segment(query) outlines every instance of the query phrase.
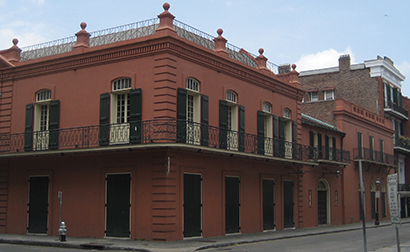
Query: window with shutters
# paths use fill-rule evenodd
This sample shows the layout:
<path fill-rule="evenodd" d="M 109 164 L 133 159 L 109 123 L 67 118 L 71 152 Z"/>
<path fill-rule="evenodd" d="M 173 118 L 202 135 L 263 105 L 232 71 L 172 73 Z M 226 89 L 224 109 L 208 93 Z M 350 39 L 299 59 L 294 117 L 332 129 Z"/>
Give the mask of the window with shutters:
<path fill-rule="evenodd" d="M 264 149 L 265 155 L 273 155 L 273 116 L 271 113 L 272 109 L 272 105 L 268 102 L 264 102 L 263 104 L 264 120 L 264 138 L 265 136 L 264 143 Z"/>
<path fill-rule="evenodd" d="M 335 141 L 336 141 L 335 137 L 331 136 L 326 136 L 326 141 L 327 141 L 326 145 L 327 149 L 327 156 L 328 160 L 334 160 L 336 157 L 335 146 Z"/>
<path fill-rule="evenodd" d="M 227 140 L 227 148 L 231 150 L 238 150 L 238 120 L 239 116 L 238 115 L 237 94 L 230 90 L 226 92 L 226 99 L 228 107 L 227 108 L 227 127 L 228 131 Z"/>
<path fill-rule="evenodd" d="M 186 101 L 186 116 L 187 124 L 186 139 L 187 143 L 195 144 L 199 145 L 200 143 L 201 129 L 200 125 L 201 119 L 201 101 L 200 86 L 199 82 L 195 79 L 191 78 L 187 78 L 186 81 L 187 98 Z"/>
<path fill-rule="evenodd" d="M 285 157 L 288 158 L 292 158 L 292 145 L 293 147 L 292 141 L 293 137 L 292 132 L 292 128 L 291 111 L 287 108 L 286 107 L 283 111 L 284 125 L 284 137 L 285 153 Z"/>
<path fill-rule="evenodd" d="M 370 160 L 374 160 L 375 156 L 374 142 L 374 138 L 373 136 L 369 136 L 369 144 L 370 154 L 369 152 L 370 156 Z"/>
<path fill-rule="evenodd" d="M 129 134 L 130 128 L 129 124 L 130 120 L 130 101 L 131 79 L 129 78 L 122 78 L 114 80 L 112 83 L 111 104 L 111 123 L 112 125 L 110 129 L 110 144 L 120 144 L 129 142 Z"/>
<path fill-rule="evenodd" d="M 310 131 L 310 159 L 322 159 L 322 137 L 320 133 L 314 131 Z"/>
<path fill-rule="evenodd" d="M 36 102 L 34 108 L 34 124 L 33 147 L 34 150 L 47 150 L 49 147 L 49 136 L 50 114 L 51 90 L 41 90 L 36 95 Z"/>

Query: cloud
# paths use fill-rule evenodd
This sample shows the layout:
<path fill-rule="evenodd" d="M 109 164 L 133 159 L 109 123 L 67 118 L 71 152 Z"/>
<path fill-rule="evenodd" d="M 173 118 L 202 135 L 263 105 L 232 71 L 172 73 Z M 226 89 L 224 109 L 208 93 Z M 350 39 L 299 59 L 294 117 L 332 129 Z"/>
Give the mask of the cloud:
<path fill-rule="evenodd" d="M 350 48 L 348 48 L 343 52 L 339 52 L 334 49 L 330 49 L 319 52 L 315 54 L 302 55 L 300 59 L 296 63 L 298 72 L 299 71 L 311 70 L 324 68 L 335 67 L 339 65 L 338 60 L 341 55 L 349 54 L 351 58 L 351 64 L 355 63 L 354 55 Z"/>

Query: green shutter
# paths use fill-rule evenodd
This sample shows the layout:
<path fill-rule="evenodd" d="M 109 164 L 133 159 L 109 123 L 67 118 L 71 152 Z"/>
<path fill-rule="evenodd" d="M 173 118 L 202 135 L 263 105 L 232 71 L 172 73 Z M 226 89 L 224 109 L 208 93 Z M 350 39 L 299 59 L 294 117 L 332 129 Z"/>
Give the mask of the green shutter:
<path fill-rule="evenodd" d="M 279 117 L 279 157 L 280 157 L 284 158 L 285 156 L 286 149 L 285 148 L 285 132 L 286 122 L 285 118 L 281 117 Z"/>
<path fill-rule="evenodd" d="M 318 133 L 318 159 L 322 159 L 323 154 L 321 153 L 323 153 L 322 142 L 322 137 L 321 133 Z"/>
<path fill-rule="evenodd" d="M 33 123 L 34 109 L 34 105 L 32 104 L 27 104 L 26 107 L 25 127 L 25 136 L 24 141 L 25 139 L 24 147 L 24 151 L 32 151 L 33 145 Z"/>
<path fill-rule="evenodd" d="M 130 143 L 137 144 L 137 143 L 141 143 L 142 126 L 141 122 L 142 118 L 142 91 L 139 87 L 139 89 L 131 89 L 130 92 Z"/>
<path fill-rule="evenodd" d="M 187 96 L 187 90 L 182 88 L 178 88 L 177 93 L 177 142 L 181 143 L 185 143 L 186 141 L 186 124 Z"/>
<path fill-rule="evenodd" d="M 279 139 L 278 122 L 278 117 L 275 115 L 273 115 L 273 120 L 274 138 L 274 156 L 278 157 L 279 155 Z"/>
<path fill-rule="evenodd" d="M 241 105 L 239 107 L 239 151 L 245 151 L 245 107 Z"/>
<path fill-rule="evenodd" d="M 361 132 L 357 132 L 358 134 L 357 133 L 358 137 L 358 157 L 356 158 L 361 159 L 363 158 L 362 149 L 363 145 L 362 144 L 362 134 Z"/>
<path fill-rule="evenodd" d="M 59 100 L 55 100 L 50 102 L 50 116 L 49 127 L 50 133 L 49 138 L 49 148 L 50 150 L 54 150 L 58 149 L 59 141 L 59 127 L 60 107 L 60 102 Z"/>
<path fill-rule="evenodd" d="M 201 141 L 201 145 L 206 146 L 210 145 L 209 144 L 209 126 L 208 128 L 209 122 L 209 97 L 206 95 L 202 95 L 201 98 Z"/>
<path fill-rule="evenodd" d="M 227 130 L 228 132 L 227 125 L 227 120 L 228 106 L 227 101 L 223 100 L 220 100 L 219 105 L 219 128 L 220 126 L 219 133 L 219 148 L 223 149 L 227 149 Z"/>
<path fill-rule="evenodd" d="M 302 157 L 302 153 L 298 153 L 297 144 L 297 123 L 296 121 L 292 121 L 292 142 L 293 158 L 295 159 L 299 159 L 297 158 Z"/>
<path fill-rule="evenodd" d="M 314 139 L 314 133 L 313 131 L 309 131 L 310 146 L 309 153 L 310 153 L 309 155 L 309 159 L 313 159 L 315 158 L 315 154 Z"/>
<path fill-rule="evenodd" d="M 110 98 L 110 94 L 108 93 L 104 93 L 100 95 L 100 117 L 99 138 L 99 142 L 100 146 L 105 146 L 109 145 L 109 124 Z"/>
<path fill-rule="evenodd" d="M 325 148 L 326 152 L 325 155 L 325 159 L 328 160 L 329 158 L 329 150 L 330 152 L 329 147 L 329 136 L 327 135 L 325 135 Z"/>
<path fill-rule="evenodd" d="M 260 154 L 264 154 L 265 152 L 264 148 L 265 146 L 265 142 L 264 144 L 265 138 L 264 134 L 265 132 L 264 128 L 265 126 L 265 115 L 263 111 L 258 111 L 257 114 L 257 146 L 258 148 L 257 153 Z"/>

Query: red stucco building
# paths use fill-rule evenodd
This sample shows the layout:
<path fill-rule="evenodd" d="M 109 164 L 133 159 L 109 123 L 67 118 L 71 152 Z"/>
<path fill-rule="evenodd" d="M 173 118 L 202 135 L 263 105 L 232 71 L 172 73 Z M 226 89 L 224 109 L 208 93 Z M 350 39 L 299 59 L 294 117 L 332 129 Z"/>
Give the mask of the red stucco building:
<path fill-rule="evenodd" d="M 325 224 L 341 224 L 359 221 L 357 188 L 351 188 L 349 183 L 357 184 L 357 173 L 351 160 L 354 143 L 345 141 L 352 132 L 348 124 L 372 125 L 374 131 L 385 139 L 385 152 L 392 150 L 392 140 L 387 137 L 392 131 L 388 120 L 362 114 L 364 110 L 344 101 L 335 100 L 336 125 L 302 112 L 302 101 L 305 94 L 295 69 L 278 68 L 267 60 L 260 48 L 258 57 L 228 44 L 220 28 L 214 38 L 177 21 L 169 11 L 169 5 L 164 3 L 164 12 L 154 19 L 111 30 L 88 33 L 84 22 L 75 37 L 61 41 L 19 49 L 17 39 L 11 48 L 0 52 L 0 233 L 40 233 L 57 236 L 60 219 L 59 191 L 63 194 L 61 217 L 67 224 L 68 236 L 111 237 L 169 241 L 198 236 L 207 237 L 238 233 L 246 233 L 309 227 Z"/>
<path fill-rule="evenodd" d="M 347 166 L 343 171 L 342 183 L 344 199 L 343 223 L 357 222 L 361 217 L 358 210 L 359 206 L 360 165 L 362 169 L 365 201 L 366 220 L 373 220 L 377 221 L 388 218 L 387 191 L 387 175 L 398 171 L 397 166 L 400 159 L 396 151 L 399 146 L 398 138 L 401 133 L 398 125 L 407 120 L 407 111 L 402 107 L 401 84 L 405 77 L 394 67 L 393 61 L 386 57 L 367 61 L 361 64 L 350 64 L 350 55 L 344 55 L 339 58 L 339 66 L 331 68 L 301 72 L 299 78 L 305 92 L 302 112 L 328 123 L 346 134 L 343 140 L 343 148 L 351 151 L 351 165 Z"/>

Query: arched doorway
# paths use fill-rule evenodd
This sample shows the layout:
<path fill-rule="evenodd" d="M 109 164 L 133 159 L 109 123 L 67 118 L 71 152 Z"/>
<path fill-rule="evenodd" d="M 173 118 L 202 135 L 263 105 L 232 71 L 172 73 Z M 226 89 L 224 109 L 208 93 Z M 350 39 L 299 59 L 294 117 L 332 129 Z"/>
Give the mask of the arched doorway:
<path fill-rule="evenodd" d="M 329 189 L 329 185 L 327 181 L 326 180 L 322 180 L 318 182 L 317 192 L 318 198 L 318 223 L 319 225 L 328 224 L 330 223 L 330 210 Z"/>

